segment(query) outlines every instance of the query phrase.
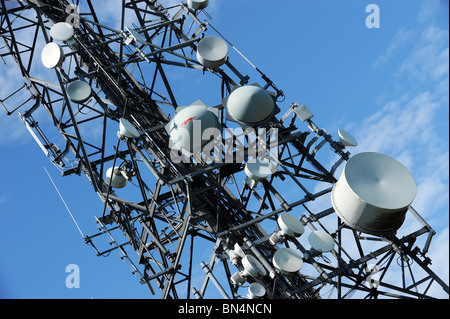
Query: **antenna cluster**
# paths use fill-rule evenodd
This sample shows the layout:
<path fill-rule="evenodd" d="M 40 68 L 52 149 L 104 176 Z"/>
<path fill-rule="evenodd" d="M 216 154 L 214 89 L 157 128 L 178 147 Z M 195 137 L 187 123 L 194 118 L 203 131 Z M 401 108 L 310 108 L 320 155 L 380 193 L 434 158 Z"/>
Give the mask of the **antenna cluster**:
<path fill-rule="evenodd" d="M 7 6 L 1 1 L 2 39 L 24 75 L 35 105 L 24 103 L 14 110 L 29 108 L 19 114 L 42 149 L 64 176 L 84 173 L 105 206 L 96 218 L 100 232 L 84 237 L 100 257 L 116 251 L 132 264 L 132 272 L 154 293 L 158 292 L 161 298 L 209 298 L 211 283 L 225 299 L 281 298 L 300 299 L 325 297 L 323 291 L 336 291 L 333 298 L 345 298 L 358 292 L 357 297 L 403 297 L 426 298 L 431 284 L 439 284 L 448 294 L 448 286 L 430 268 L 426 253 L 434 231 L 411 206 L 416 194 L 416 185 L 410 172 L 399 162 L 384 154 L 368 152 L 351 155 L 347 148 L 358 146 L 358 141 L 342 128 L 333 136 L 315 124 L 312 110 L 296 103 L 284 106 L 284 93 L 212 25 L 208 10 L 209 0 L 194 0 L 167 8 L 162 1 L 122 1 L 120 30 L 102 23 L 95 11 L 101 9 L 101 2 L 87 0 L 87 12 L 81 12 L 77 28 L 66 22 L 68 1 L 49 2 L 28 0 Z M 173 85 L 169 68 L 177 68 L 177 75 L 194 71 L 207 80 L 198 98 L 183 105 L 179 88 Z M 52 142 L 32 117 L 38 107 L 46 110 L 61 135 Z M 367 265 L 371 262 L 384 265 L 381 283 L 375 290 L 364 284 L 372 273 Z M 43 45 L 40 62 L 50 77 L 41 78 L 33 72 L 37 44 Z M 408 215 L 418 223 L 418 230 L 396 237 Z M 30 51 L 18 49 L 20 34 L 35 29 L 33 42 L 22 44 Z M 395 257 L 414 261 L 417 273 L 411 272 L 409 263 L 391 263 Z M 428 236 L 426 248 L 412 247 L 421 235 Z M 93 127 L 103 133 L 93 138 L 84 132 Z M 16 24 L 37 15 L 27 27 L 16 28 Z M 195 268 L 206 272 L 200 282 L 194 277 Z M 251 67 L 236 68 L 234 62 L 242 59 Z M 403 279 L 388 274 L 402 271 Z M 335 172 L 343 166 L 341 177 L 335 178 Z M 124 25 L 128 19 L 135 21 L 133 27 Z M 211 252 L 209 261 L 205 261 L 205 251 Z M 212 153 L 218 161 L 208 161 Z M 216 101 L 207 106 L 206 99 Z"/>

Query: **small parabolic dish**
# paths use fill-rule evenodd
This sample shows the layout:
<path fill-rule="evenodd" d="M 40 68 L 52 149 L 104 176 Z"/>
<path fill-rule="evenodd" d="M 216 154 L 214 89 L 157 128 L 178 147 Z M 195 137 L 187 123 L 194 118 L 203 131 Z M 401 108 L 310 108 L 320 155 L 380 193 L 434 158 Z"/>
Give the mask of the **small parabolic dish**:
<path fill-rule="evenodd" d="M 348 132 L 342 129 L 339 129 L 338 132 L 340 143 L 344 145 L 344 146 L 355 147 L 359 144 L 358 143 L 356 139 Z"/>
<path fill-rule="evenodd" d="M 256 299 L 261 298 L 266 294 L 266 290 L 262 284 L 254 282 L 249 285 L 248 292 L 248 297 L 251 299 Z"/>
<path fill-rule="evenodd" d="M 61 41 L 66 41 L 72 38 L 74 33 L 74 30 L 72 25 L 66 22 L 58 22 L 51 27 L 50 32 L 51 37 L 56 40 Z"/>
<path fill-rule="evenodd" d="M 408 169 L 395 159 L 383 154 L 372 152 L 365 152 L 353 156 L 347 163 L 338 181 L 333 188 L 331 196 L 333 207 L 341 219 L 350 227 L 356 230 L 375 235 L 381 235 L 394 233 L 400 228 L 404 221 L 405 215 L 416 195 L 416 183 Z"/>
<path fill-rule="evenodd" d="M 248 161 L 245 167 L 245 172 L 248 178 L 258 182 L 258 181 L 262 181 L 267 179 L 271 174 L 272 173 L 270 165 L 268 160 L 261 158 L 257 157 L 254 161 Z"/>
<path fill-rule="evenodd" d="M 274 113 L 275 109 L 275 102 L 271 95 L 265 90 L 255 85 L 250 85 L 237 88 L 231 93 L 229 97 L 224 100 L 224 105 L 230 118 L 238 123 L 250 126 L 256 126 L 261 124 L 270 119 Z"/>
<path fill-rule="evenodd" d="M 245 255 L 245 256 L 242 260 L 242 264 L 246 272 L 251 276 L 255 278 L 263 277 L 263 276 L 267 275 L 267 271 L 257 259 L 251 255 Z"/>
<path fill-rule="evenodd" d="M 122 175 L 120 171 L 121 169 L 118 167 L 112 167 L 107 170 L 106 174 L 105 183 L 109 185 L 110 183 L 112 188 L 121 188 L 125 187 L 127 183 L 127 179 Z"/>
<path fill-rule="evenodd" d="M 63 49 L 57 44 L 53 42 L 49 42 L 51 43 L 46 44 L 42 51 L 41 55 L 41 59 L 44 66 L 49 69 L 59 67 L 63 63 L 64 59 L 65 58 Z"/>
<path fill-rule="evenodd" d="M 196 10 L 200 10 L 206 8 L 209 4 L 209 0 L 188 0 L 187 3 L 189 8 Z"/>
<path fill-rule="evenodd" d="M 333 239 L 329 234 L 324 231 L 323 231 L 318 230 L 311 233 L 308 238 L 310 244 L 313 249 L 321 253 L 333 251 L 335 243 Z"/>
<path fill-rule="evenodd" d="M 140 134 L 138 130 L 127 120 L 123 118 L 122 117 L 119 121 L 119 126 L 120 130 L 119 132 L 120 136 L 122 136 L 130 138 L 136 138 L 140 136 Z"/>
<path fill-rule="evenodd" d="M 283 213 L 278 217 L 277 222 L 281 230 L 287 235 L 293 237 L 297 237 L 301 236 L 304 232 L 304 228 L 302 223 L 296 218 L 290 214 L 288 213 Z"/>
<path fill-rule="evenodd" d="M 228 47 L 226 42 L 222 39 L 218 37 L 210 36 L 211 37 L 206 37 L 199 42 L 197 48 L 197 59 L 203 66 L 211 68 L 217 68 L 225 63 L 228 55 Z"/>
<path fill-rule="evenodd" d="M 273 257 L 272 264 L 283 273 L 288 274 L 296 273 L 302 268 L 303 264 L 303 260 L 301 255 L 296 251 L 290 248 L 281 248 L 276 251 Z"/>
<path fill-rule="evenodd" d="M 192 105 L 179 111 L 169 123 L 166 129 L 170 135 L 169 142 L 171 148 L 184 151 L 192 154 L 201 150 L 201 148 L 214 139 L 214 134 L 220 132 L 220 124 L 217 116 L 204 105 Z"/>
<path fill-rule="evenodd" d="M 90 97 L 92 91 L 90 85 L 86 82 L 82 80 L 78 80 L 69 84 L 67 88 L 67 94 L 70 100 L 76 103 L 83 103 L 87 101 Z"/>

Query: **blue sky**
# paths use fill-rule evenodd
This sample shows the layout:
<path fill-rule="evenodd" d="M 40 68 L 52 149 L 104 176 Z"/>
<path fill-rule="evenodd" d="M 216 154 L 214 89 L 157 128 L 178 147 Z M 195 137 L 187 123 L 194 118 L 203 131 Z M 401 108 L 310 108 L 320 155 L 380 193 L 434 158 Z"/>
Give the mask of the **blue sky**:
<path fill-rule="evenodd" d="M 349 130 L 360 144 L 352 153 L 371 151 L 384 153 L 401 161 L 414 175 L 419 190 L 413 205 L 436 231 L 430 251 L 433 262 L 432 269 L 448 283 L 449 279 L 448 245 L 449 239 L 449 173 L 448 92 L 449 66 L 448 1 L 432 0 L 313 1 L 297 0 L 275 1 L 239 0 L 210 0 L 208 11 L 213 18 L 212 24 L 284 92 L 287 100 L 279 105 L 283 114 L 291 102 L 306 104 L 313 113 L 315 123 L 336 137 L 338 128 Z M 97 232 L 93 217 L 101 215 L 103 205 L 84 176 L 61 177 L 59 172 L 43 154 L 15 114 L 9 117 L 0 110 L 0 164 L 2 168 L 2 185 L 0 189 L 0 298 L 148 298 L 148 291 L 129 271 L 130 265 L 123 262 L 114 251 L 109 258 L 96 257 L 93 249 L 86 246 L 43 168 L 47 168 L 84 233 L 91 234 Z M 202 93 L 202 75 L 194 79 L 179 73 L 168 73 L 181 103 L 188 105 L 200 97 L 209 105 L 219 104 L 214 95 Z M 10 59 L 8 65 L 0 65 L 0 99 L 23 84 Z M 80 269 L 80 289 L 69 289 L 65 287 L 66 267 L 76 263 Z M 368 14 L 365 10 L 368 4 L 377 4 L 380 9 L 380 28 L 368 29 L 365 24 Z M 110 5 L 100 14 L 106 23 L 117 25 L 116 7 Z M 243 72 L 253 73 L 253 69 L 233 52 L 229 59 Z M 410 225 L 407 221 L 403 227 L 407 232 Z"/>

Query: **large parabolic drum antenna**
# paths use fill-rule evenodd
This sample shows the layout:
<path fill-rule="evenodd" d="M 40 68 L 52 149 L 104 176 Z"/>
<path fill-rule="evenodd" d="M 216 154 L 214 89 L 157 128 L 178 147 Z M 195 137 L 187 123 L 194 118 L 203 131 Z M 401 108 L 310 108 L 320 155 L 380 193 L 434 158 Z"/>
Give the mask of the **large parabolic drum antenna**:
<path fill-rule="evenodd" d="M 340 178 L 332 191 L 332 202 L 335 210 L 345 223 L 351 227 L 360 231 L 377 235 L 396 232 L 401 226 L 406 214 L 416 195 L 416 186 L 413 176 L 400 162 L 383 154 L 366 152 L 357 154 L 348 161 Z"/>
<path fill-rule="evenodd" d="M 7 63 L 16 63 L 27 84 L 0 101 L 9 116 L 16 112 L 41 149 L 63 175 L 86 174 L 91 188 L 103 201 L 103 208 L 95 217 L 98 233 L 82 236 L 100 257 L 116 251 L 131 264 L 132 272 L 160 298 L 270 298 L 303 299 L 330 296 L 334 298 L 379 298 L 430 298 L 431 287 L 436 287 L 448 294 L 448 285 L 431 270 L 428 252 L 435 231 L 412 206 L 417 191 L 414 179 L 405 166 L 387 155 L 371 152 L 351 155 L 347 148 L 359 146 L 354 136 L 343 129 L 331 134 L 315 125 L 314 109 L 296 103 L 284 104 L 284 92 L 213 26 L 214 21 L 208 12 L 209 0 L 190 0 L 186 2 L 125 0 L 117 10 L 121 28 L 99 19 L 106 1 L 85 0 L 79 8 L 67 1 L 0 1 L 0 57 Z M 373 273 L 371 263 L 383 271 L 376 286 L 367 284 Z M 190 87 L 172 85 L 185 74 Z M 18 92 L 31 95 L 25 103 L 17 102 Z M 186 102 L 185 92 L 200 94 L 193 99 Z M 51 121 L 36 121 L 41 114 L 50 115 Z M 192 278 L 199 270 L 203 276 L 200 281 Z M 339 177 L 334 174 L 344 166 Z"/>

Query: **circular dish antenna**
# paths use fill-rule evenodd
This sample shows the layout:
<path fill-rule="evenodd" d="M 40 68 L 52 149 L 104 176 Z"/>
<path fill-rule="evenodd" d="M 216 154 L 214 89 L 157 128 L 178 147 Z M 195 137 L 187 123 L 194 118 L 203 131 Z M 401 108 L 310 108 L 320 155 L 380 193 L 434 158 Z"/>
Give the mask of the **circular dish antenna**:
<path fill-rule="evenodd" d="M 244 275 L 244 276 L 247 274 L 255 278 L 263 277 L 263 276 L 267 275 L 267 271 L 266 270 L 263 266 L 256 258 L 251 255 L 245 255 L 245 256 L 242 260 L 242 264 L 245 270 Z"/>
<path fill-rule="evenodd" d="M 227 108 L 227 112 L 230 118 L 238 123 L 251 126 L 256 126 L 261 124 L 270 119 L 274 113 L 275 109 L 275 104 L 273 98 L 266 90 L 254 85 L 250 85 L 236 88 L 225 101 L 225 107 Z"/>
<path fill-rule="evenodd" d="M 72 38 L 74 34 L 74 30 L 72 25 L 66 22 L 58 22 L 51 27 L 50 32 L 51 37 L 56 40 L 61 41 L 66 41 Z"/>
<path fill-rule="evenodd" d="M 63 63 L 64 59 L 65 58 L 63 49 L 57 44 L 53 42 L 49 42 L 51 43 L 46 44 L 41 54 L 41 59 L 44 66 L 49 69 L 59 67 Z"/>
<path fill-rule="evenodd" d="M 248 290 L 248 295 L 247 295 L 249 299 L 258 299 L 264 297 L 265 293 L 266 295 L 266 290 L 263 285 L 259 284 L 261 283 L 250 283 Z"/>
<path fill-rule="evenodd" d="M 70 100 L 76 103 L 83 103 L 89 100 L 92 91 L 90 85 L 86 82 L 82 80 L 78 80 L 69 84 L 67 88 L 67 94 Z"/>
<path fill-rule="evenodd" d="M 386 155 L 372 152 L 365 152 L 353 156 L 347 163 L 338 181 L 333 188 L 331 197 L 333 206 L 337 214 L 347 225 L 356 230 L 375 235 L 394 233 L 400 228 L 404 221 L 405 215 L 416 195 L 416 184 L 413 177 L 406 167 L 396 160 Z"/>
<path fill-rule="evenodd" d="M 217 68 L 225 63 L 228 55 L 228 47 L 226 42 L 222 39 L 214 36 L 209 36 L 211 37 L 206 37 L 199 42 L 197 48 L 197 59 L 203 66 L 211 68 Z"/>
<path fill-rule="evenodd" d="M 122 117 L 119 121 L 119 129 L 120 127 L 119 136 L 121 137 L 136 138 L 140 136 L 140 134 L 138 130 L 127 120 L 123 118 Z"/>
<path fill-rule="evenodd" d="M 357 140 L 348 132 L 342 129 L 339 129 L 338 132 L 341 145 L 342 144 L 345 146 L 352 147 L 356 147 L 358 144 Z"/>
<path fill-rule="evenodd" d="M 335 243 L 333 239 L 329 234 L 324 231 L 317 230 L 319 231 L 315 231 L 310 234 L 308 239 L 310 244 L 313 249 L 319 252 L 323 253 L 332 251 L 334 248 Z"/>
<path fill-rule="evenodd" d="M 215 137 L 208 134 L 204 134 L 206 130 L 213 133 L 214 131 L 219 132 L 220 126 L 217 116 L 204 105 L 193 105 L 182 109 L 182 110 L 177 113 L 169 124 L 167 129 L 170 136 L 170 147 L 174 149 L 180 149 L 191 154 L 201 150 L 201 148 L 211 141 Z"/>
<path fill-rule="evenodd" d="M 107 170 L 106 174 L 105 183 L 109 185 L 110 183 L 112 188 L 121 188 L 125 187 L 127 183 L 127 179 L 123 176 L 121 172 L 122 170 L 118 167 L 112 167 Z"/>
<path fill-rule="evenodd" d="M 189 8 L 196 10 L 200 10 L 206 8 L 209 4 L 209 0 L 188 0 L 187 3 Z"/>
<path fill-rule="evenodd" d="M 299 271 L 303 265 L 303 260 L 301 255 L 296 251 L 290 248 L 281 248 L 274 254 L 272 262 L 274 266 L 282 272 L 282 273 L 289 274 L 295 273 Z"/>
<path fill-rule="evenodd" d="M 302 223 L 296 218 L 290 214 L 286 213 L 282 213 L 278 218 L 277 221 L 280 228 L 286 235 L 293 237 L 297 237 L 301 236 L 304 232 L 304 228 Z"/>
<path fill-rule="evenodd" d="M 269 177 L 272 172 L 271 173 L 271 168 L 269 163 L 268 160 L 261 158 L 257 157 L 259 158 L 256 158 L 255 162 L 248 162 L 245 167 L 245 172 L 248 178 L 249 178 L 255 181 L 261 181 L 265 180 Z"/>

